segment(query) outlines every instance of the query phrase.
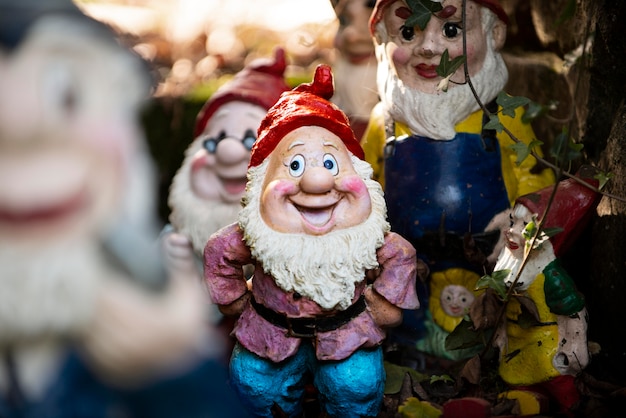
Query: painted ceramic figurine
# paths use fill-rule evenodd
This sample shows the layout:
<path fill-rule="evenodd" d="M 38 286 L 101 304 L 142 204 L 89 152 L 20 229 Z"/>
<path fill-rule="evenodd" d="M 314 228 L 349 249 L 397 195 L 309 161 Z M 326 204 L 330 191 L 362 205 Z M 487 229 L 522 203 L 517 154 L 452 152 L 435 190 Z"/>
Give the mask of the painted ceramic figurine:
<path fill-rule="evenodd" d="M 190 240 L 200 260 L 209 236 L 222 227 L 236 221 L 245 187 L 247 170 L 251 149 L 256 140 L 257 130 L 268 109 L 276 102 L 281 93 L 289 89 L 283 78 L 286 66 L 285 53 L 282 48 L 277 48 L 273 59 L 258 59 L 249 64 L 232 79 L 217 90 L 204 105 L 197 117 L 193 141 L 186 151 L 184 161 L 172 180 L 168 201 L 171 211 L 169 219 L 174 231 Z"/>
<path fill-rule="evenodd" d="M 453 75 L 447 91 L 437 90 L 442 78 L 435 72 L 445 50 L 451 59 L 463 54 L 463 32 L 467 38 L 467 63 L 472 82 L 481 101 L 490 109 L 496 110 L 495 99 L 507 82 L 508 72 L 499 51 L 505 42 L 508 17 L 497 0 L 467 0 L 466 22 L 462 23 L 462 0 L 443 0 L 441 11 L 432 15 L 425 28 L 405 26 L 408 19 L 415 15 L 408 2 L 401 0 L 378 0 L 371 17 L 370 30 L 375 42 L 378 61 L 378 87 L 381 101 L 373 110 L 371 120 L 362 142 L 367 161 L 374 167 L 374 177 L 383 184 L 392 230 L 407 238 L 428 265 L 432 273 L 425 288 L 417 286 L 421 301 L 428 300 L 429 287 L 444 288 L 444 284 L 435 283 L 439 276 L 455 286 L 473 283 L 489 269 L 498 253 L 493 248 L 500 238 L 499 228 L 516 197 L 554 183 L 554 173 L 540 167 L 532 155 L 516 166 L 516 153 L 509 146 L 514 144 L 507 134 L 485 129 L 486 118 L 465 81 L 463 65 Z M 424 338 L 435 338 L 422 346 L 433 354 L 442 353 L 446 347 L 433 348 L 443 340 L 440 333 L 449 333 L 463 316 L 449 315 L 437 317 L 428 312 L 428 304 L 424 303 L 419 311 L 405 313 L 404 324 L 391 332 L 389 341 L 410 352 L 418 341 Z M 528 143 L 535 139 L 531 126 L 520 121 L 524 109 L 519 108 L 514 117 L 501 116 L 500 121 L 521 141 Z M 457 352 L 447 352 L 446 357 L 464 357 Z"/>
<path fill-rule="evenodd" d="M 369 30 L 369 19 L 376 0 L 330 0 L 339 22 L 339 26 L 334 39 L 334 45 L 338 53 L 332 65 L 335 82 L 335 93 L 331 100 L 348 116 L 356 138 L 360 140 L 368 123 L 372 108 L 379 102 L 376 81 L 377 60 L 374 51 L 374 45 Z"/>
<path fill-rule="evenodd" d="M 213 300 L 227 313 L 240 315 L 234 330 L 238 343 L 232 355 L 230 367 L 232 380 L 243 401 L 257 417 L 272 417 L 272 411 L 280 411 L 288 416 L 299 416 L 306 383 L 310 378 L 317 389 L 322 409 L 331 417 L 374 417 L 381 407 L 385 377 L 381 345 L 387 328 L 400 322 L 403 309 L 415 309 L 420 305 L 415 291 L 416 261 L 414 248 L 399 235 L 389 232 L 383 195 L 379 184 L 371 179 L 371 166 L 362 160 L 363 152 L 344 113 L 328 101 L 334 92 L 331 68 L 321 64 L 316 70 L 313 82 L 284 93 L 260 125 L 258 140 L 252 150 L 243 209 L 238 222 L 219 231 L 210 238 L 205 249 L 205 277 Z M 242 272 L 242 265 L 255 264 L 254 276 L 248 284 Z"/>
<path fill-rule="evenodd" d="M 512 211 L 510 228 L 506 232 L 506 245 L 500 254 L 494 270 L 510 270 L 505 280 L 505 285 L 516 288 L 506 307 L 505 331 L 498 341 L 501 351 L 499 372 L 504 381 L 513 387 L 549 395 L 553 403 L 559 406 L 558 413 L 569 413 L 580 397 L 574 382 L 575 376 L 586 367 L 589 361 L 587 338 L 588 317 L 583 296 L 577 289 L 572 279 L 560 264 L 559 257 L 564 254 L 587 224 L 600 199 L 600 194 L 572 179 L 560 181 L 553 203 L 545 216 L 543 228 L 563 228 L 562 232 L 548 238 L 544 235 L 536 241 L 526 264 L 520 274 L 520 266 L 525 253 L 529 248 L 532 228 L 544 214 L 554 186 L 519 198 Z M 520 295 L 533 302 L 536 309 L 534 316 L 519 299 Z M 587 179 L 589 183 L 597 187 L 597 180 Z"/>
<path fill-rule="evenodd" d="M 231 409 L 225 371 L 209 358 L 208 332 L 203 331 L 204 308 L 198 282 L 172 272 L 190 260 L 189 253 L 161 260 L 157 241 L 154 171 L 139 126 L 139 107 L 148 96 L 150 84 L 146 64 L 122 47 L 110 29 L 82 14 L 71 1 L 0 1 L 0 210 L 0 417 L 34 418 L 102 417 L 205 417 L 209 411 L 229 417 Z"/>

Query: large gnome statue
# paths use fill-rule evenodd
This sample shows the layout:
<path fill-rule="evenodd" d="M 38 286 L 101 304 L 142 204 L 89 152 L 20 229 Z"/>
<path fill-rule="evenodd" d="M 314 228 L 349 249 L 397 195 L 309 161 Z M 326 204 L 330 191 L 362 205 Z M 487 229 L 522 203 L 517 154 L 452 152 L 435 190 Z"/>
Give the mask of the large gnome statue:
<path fill-rule="evenodd" d="M 367 161 L 374 167 L 374 177 L 383 184 L 391 228 L 411 242 L 431 270 L 426 286 L 417 286 L 423 304 L 421 310 L 407 313 L 403 324 L 392 331 L 388 340 L 396 344 L 401 363 L 412 358 L 416 346 L 430 354 L 455 360 L 466 358 L 471 352 L 448 350 L 444 347 L 445 337 L 463 320 L 462 304 L 457 303 L 454 310 L 441 309 L 446 302 L 440 297 L 455 292 L 459 301 L 473 292 L 472 284 L 491 269 L 499 251 L 500 230 L 508 219 L 508 212 L 517 197 L 554 183 L 554 174 L 531 155 L 518 165 L 516 152 L 512 147 L 515 143 L 504 130 L 500 132 L 487 128 L 488 116 L 475 97 L 492 113 L 498 113 L 497 97 L 507 82 L 508 72 L 500 51 L 505 42 L 508 18 L 499 0 L 439 0 L 425 2 L 436 12 L 422 13 L 426 8 L 422 1 L 377 0 L 369 23 L 379 63 L 377 82 L 381 101 L 374 109 L 362 142 Z M 524 108 L 517 108 L 514 117 L 499 114 L 499 121 L 522 143 L 529 144 L 536 139 L 531 126 L 523 122 Z M 442 59 L 456 59 L 464 56 L 473 89 L 466 81 L 465 67 L 461 66 L 447 79 L 438 74 L 437 69 Z"/>
<path fill-rule="evenodd" d="M 200 259 L 209 236 L 219 229 L 235 221 L 241 206 L 240 202 L 245 189 L 246 175 L 251 149 L 256 140 L 257 130 L 268 109 L 276 102 L 281 93 L 289 89 L 283 78 L 286 66 L 285 53 L 282 48 L 277 48 L 273 60 L 259 59 L 252 62 L 232 79 L 216 91 L 204 105 L 197 117 L 193 141 L 186 150 L 184 160 L 172 181 L 168 201 L 171 211 L 169 219 L 174 231 L 188 238 Z"/>
<path fill-rule="evenodd" d="M 233 352 L 230 367 L 232 381 L 242 400 L 257 417 L 271 417 L 274 410 L 295 417 L 301 412 L 305 386 L 310 378 L 317 389 L 322 410 L 331 417 L 375 417 L 381 406 L 385 377 L 381 347 L 386 328 L 399 324 L 403 310 L 419 307 L 415 287 L 417 267 L 414 248 L 399 235 L 389 232 L 383 195 L 379 184 L 371 179 L 371 166 L 362 160 L 363 152 L 344 113 L 329 101 L 333 93 L 332 74 L 328 66 L 321 65 L 316 70 L 313 82 L 284 93 L 260 125 L 258 141 L 253 148 L 248 173 L 248 182 L 238 223 L 225 227 L 210 238 L 205 249 L 205 278 L 213 299 L 225 313 L 240 315 L 234 330 L 238 343 Z M 247 283 L 242 271 L 242 266 L 252 263 L 255 267 L 253 278 Z"/>
<path fill-rule="evenodd" d="M 240 417 L 226 383 L 226 372 L 209 354 L 211 346 L 203 321 L 202 290 L 197 282 L 177 273 L 179 265 L 193 260 L 191 253 L 163 260 L 157 245 L 154 172 L 138 118 L 141 104 L 148 98 L 150 84 L 146 64 L 119 44 L 111 29 L 85 16 L 70 0 L 0 0 L 0 235 L 0 417 L 40 418 L 181 417 Z"/>
<path fill-rule="evenodd" d="M 575 378 L 588 364 L 587 324 L 588 320 L 583 295 L 577 291 L 574 282 L 560 264 L 559 259 L 571 245 L 588 222 L 599 201 L 600 194 L 571 178 L 560 182 L 553 201 L 545 215 L 542 229 L 549 231 L 554 228 L 563 230 L 549 238 L 543 233 L 530 248 L 533 231 L 545 211 L 554 187 L 549 187 L 519 198 L 512 212 L 510 229 L 506 231 L 506 245 L 499 256 L 495 270 L 509 272 L 504 284 L 514 287 L 513 297 L 507 302 L 504 330 L 499 330 L 500 337 L 496 339 L 501 350 L 499 371 L 503 380 L 513 387 L 541 394 L 548 394 L 556 408 L 552 413 L 569 414 L 580 398 L 574 382 Z M 520 272 L 524 253 L 530 251 L 527 263 Z M 597 181 L 588 177 L 589 183 L 597 187 Z M 535 308 L 529 309 L 529 301 Z"/>

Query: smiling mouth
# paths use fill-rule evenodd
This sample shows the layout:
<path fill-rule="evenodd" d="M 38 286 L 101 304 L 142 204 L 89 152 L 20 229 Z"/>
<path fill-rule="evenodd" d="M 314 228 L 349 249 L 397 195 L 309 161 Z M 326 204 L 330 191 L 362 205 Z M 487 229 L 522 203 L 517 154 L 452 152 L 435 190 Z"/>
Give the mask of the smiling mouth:
<path fill-rule="evenodd" d="M 231 179 L 221 178 L 224 190 L 229 194 L 237 195 L 242 194 L 245 190 L 246 185 L 247 181 L 246 177 L 239 178 L 233 178 Z"/>
<path fill-rule="evenodd" d="M 519 245 L 516 242 L 508 240 L 507 243 L 508 248 L 513 251 L 519 249 Z"/>
<path fill-rule="evenodd" d="M 456 316 L 460 316 L 460 315 L 462 312 L 462 308 L 460 307 L 453 306 L 448 309 Z"/>
<path fill-rule="evenodd" d="M 335 205 L 325 207 L 321 208 L 309 208 L 296 205 L 296 208 L 300 213 L 303 219 L 309 224 L 315 227 L 322 227 L 330 222 L 332 218 L 333 212 Z"/>
<path fill-rule="evenodd" d="M 22 226 L 46 223 L 52 223 L 60 221 L 80 211 L 86 203 L 86 197 L 84 193 L 80 192 L 75 195 L 63 201 L 48 205 L 43 205 L 39 207 L 24 209 L 16 209 L 0 208 L 0 223 L 7 224 L 13 226 Z"/>
<path fill-rule="evenodd" d="M 415 67 L 416 72 L 419 76 L 430 79 L 439 77 L 436 71 L 436 66 L 432 65 L 420 64 Z"/>

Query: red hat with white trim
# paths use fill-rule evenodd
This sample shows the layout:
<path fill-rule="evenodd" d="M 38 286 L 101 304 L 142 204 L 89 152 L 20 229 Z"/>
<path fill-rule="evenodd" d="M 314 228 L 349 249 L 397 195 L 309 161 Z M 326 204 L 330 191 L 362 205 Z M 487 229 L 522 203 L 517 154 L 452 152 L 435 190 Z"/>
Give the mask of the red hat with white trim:
<path fill-rule="evenodd" d="M 268 157 L 285 135 L 301 126 L 317 126 L 325 128 L 339 137 L 351 153 L 360 159 L 364 159 L 364 152 L 354 134 L 347 117 L 337 106 L 329 101 L 334 93 L 333 79 L 331 68 L 327 65 L 321 64 L 316 69 L 312 83 L 302 84 L 290 91 L 283 93 L 278 101 L 267 113 L 258 130 L 258 138 L 251 151 L 249 167 L 258 166 Z"/>
<path fill-rule="evenodd" d="M 563 230 L 550 238 L 555 255 L 559 256 L 566 252 L 578 237 L 589 221 L 602 196 L 599 192 L 594 189 L 598 187 L 599 181 L 591 176 L 596 171 L 590 166 L 583 166 L 576 176 L 594 188 L 590 188 L 571 178 L 560 181 L 552 203 L 545 217 L 542 228 L 562 228 Z M 531 194 L 523 195 L 516 200 L 516 204 L 522 204 L 540 218 L 544 213 L 554 188 L 554 184 Z"/>
<path fill-rule="evenodd" d="M 194 137 L 198 137 L 204 130 L 211 116 L 224 104 L 231 101 L 238 101 L 251 103 L 263 107 L 266 111 L 277 101 L 281 93 L 290 89 L 284 79 L 284 72 L 286 67 L 285 50 L 277 47 L 273 60 L 264 58 L 255 60 L 235 75 L 233 79 L 226 83 L 215 92 L 204 105 L 197 116 L 194 132 Z"/>
<path fill-rule="evenodd" d="M 392 4 L 399 0 L 377 0 L 370 18 L 369 26 L 372 37 L 376 31 L 376 26 L 382 19 L 386 9 Z M 508 15 L 501 5 L 499 0 L 471 0 L 480 5 L 489 8 L 494 13 L 507 25 L 509 22 Z"/>

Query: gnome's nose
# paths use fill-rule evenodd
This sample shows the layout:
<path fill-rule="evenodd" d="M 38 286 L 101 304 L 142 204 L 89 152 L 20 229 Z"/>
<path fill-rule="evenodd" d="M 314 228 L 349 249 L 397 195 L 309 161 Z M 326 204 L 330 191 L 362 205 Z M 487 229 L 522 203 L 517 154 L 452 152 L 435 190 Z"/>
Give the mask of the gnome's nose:
<path fill-rule="evenodd" d="M 303 192 L 313 194 L 323 194 L 328 192 L 333 189 L 335 182 L 334 177 L 328 169 L 321 167 L 311 167 L 305 171 L 300 182 L 300 187 Z"/>
<path fill-rule="evenodd" d="M 249 158 L 249 152 L 243 145 L 240 140 L 238 140 L 231 138 L 226 138 L 218 143 L 216 151 L 216 157 L 220 163 L 229 165 L 239 163 L 245 159 L 246 163 Z"/>

